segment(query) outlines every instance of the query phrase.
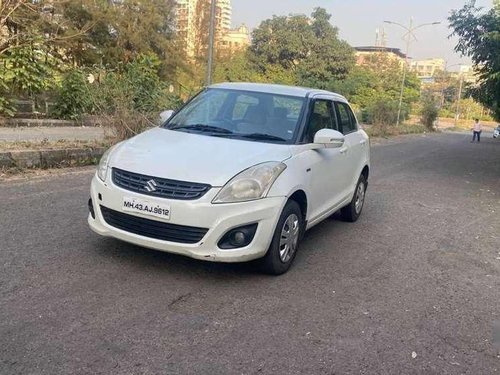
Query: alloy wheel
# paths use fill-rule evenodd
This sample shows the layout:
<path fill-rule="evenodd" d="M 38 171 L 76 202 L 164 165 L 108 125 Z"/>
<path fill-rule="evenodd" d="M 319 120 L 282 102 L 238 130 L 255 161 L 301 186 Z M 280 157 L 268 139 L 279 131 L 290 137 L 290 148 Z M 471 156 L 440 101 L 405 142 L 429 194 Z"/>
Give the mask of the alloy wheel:
<path fill-rule="evenodd" d="M 358 186 L 356 193 L 355 204 L 355 208 L 356 214 L 358 214 L 359 215 L 362 209 L 364 203 L 365 197 L 365 185 L 362 181 Z"/>
<path fill-rule="evenodd" d="M 292 214 L 287 217 L 284 223 L 281 232 L 280 243 L 279 248 L 280 260 L 284 263 L 288 262 L 293 256 L 296 251 L 298 243 L 300 230 L 299 218 L 296 214 Z"/>

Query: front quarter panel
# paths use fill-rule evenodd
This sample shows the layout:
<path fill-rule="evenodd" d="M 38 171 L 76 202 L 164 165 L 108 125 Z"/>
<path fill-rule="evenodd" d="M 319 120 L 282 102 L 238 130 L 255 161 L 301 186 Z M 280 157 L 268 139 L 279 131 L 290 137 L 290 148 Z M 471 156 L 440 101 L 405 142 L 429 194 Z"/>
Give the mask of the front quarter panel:
<path fill-rule="evenodd" d="M 307 152 L 303 152 L 294 155 L 289 159 L 285 161 L 287 167 L 277 179 L 271 188 L 268 194 L 269 197 L 275 197 L 279 196 L 284 197 L 288 197 L 299 190 L 303 190 L 308 197 L 310 187 L 308 167 L 310 169 L 310 161 L 307 156 Z"/>
<path fill-rule="evenodd" d="M 363 138 L 364 139 L 366 140 L 366 146 L 364 154 L 364 164 L 362 167 L 363 169 L 365 165 L 371 168 L 370 162 L 372 161 L 370 160 L 371 150 L 370 139 L 367 133 L 362 129 L 359 130 L 361 131 L 359 131 Z"/>

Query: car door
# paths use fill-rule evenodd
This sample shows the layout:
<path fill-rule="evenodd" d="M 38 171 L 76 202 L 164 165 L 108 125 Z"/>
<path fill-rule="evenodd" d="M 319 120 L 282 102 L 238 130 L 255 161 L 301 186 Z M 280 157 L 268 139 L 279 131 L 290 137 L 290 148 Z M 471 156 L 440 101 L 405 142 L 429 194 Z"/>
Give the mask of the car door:
<path fill-rule="evenodd" d="M 356 185 L 361 171 L 365 163 L 366 155 L 366 150 L 368 146 L 368 141 L 365 135 L 360 131 L 355 117 L 351 109 L 347 103 L 336 101 L 335 104 L 335 108 L 337 116 L 337 120 L 340 128 L 345 137 L 345 145 L 344 143 L 347 168 L 347 182 L 345 194 L 351 196 L 354 191 Z"/>
<path fill-rule="evenodd" d="M 331 213 L 340 203 L 343 200 L 346 188 L 346 180 L 348 173 L 345 150 L 342 148 L 319 148 L 307 151 L 308 172 L 310 176 L 310 192 L 308 197 L 310 214 L 309 216 L 310 224 L 320 220 Z M 338 129 L 337 121 L 332 100 L 328 98 L 322 98 L 320 97 L 313 100 L 307 125 L 304 134 L 304 142 L 311 144 L 313 143 L 315 133 L 323 128 Z"/>

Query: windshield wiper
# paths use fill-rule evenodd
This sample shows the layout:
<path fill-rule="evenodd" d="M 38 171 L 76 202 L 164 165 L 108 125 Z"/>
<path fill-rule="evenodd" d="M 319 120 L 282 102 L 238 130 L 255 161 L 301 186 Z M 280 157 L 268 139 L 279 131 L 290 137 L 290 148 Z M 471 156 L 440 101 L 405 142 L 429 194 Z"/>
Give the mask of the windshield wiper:
<path fill-rule="evenodd" d="M 225 134 L 232 134 L 233 132 L 227 129 L 222 128 L 208 125 L 200 124 L 195 124 L 193 125 L 183 125 L 175 126 L 168 128 L 171 130 L 181 130 L 179 129 L 193 130 L 205 132 L 211 132 Z"/>
<path fill-rule="evenodd" d="M 249 134 L 244 134 L 238 135 L 243 138 L 247 138 L 257 140 L 267 140 L 272 141 L 287 142 L 287 140 L 283 138 L 269 134 L 259 133 L 253 133 Z"/>

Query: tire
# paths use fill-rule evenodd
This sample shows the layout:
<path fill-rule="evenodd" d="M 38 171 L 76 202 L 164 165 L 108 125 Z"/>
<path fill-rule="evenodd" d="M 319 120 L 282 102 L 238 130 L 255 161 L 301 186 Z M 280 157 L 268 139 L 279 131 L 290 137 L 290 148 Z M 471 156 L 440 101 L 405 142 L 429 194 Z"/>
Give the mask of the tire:
<path fill-rule="evenodd" d="M 299 241 L 305 229 L 305 224 L 300 207 L 295 201 L 288 201 L 285 206 L 281 214 L 276 227 L 271 244 L 266 254 L 262 260 L 262 270 L 266 273 L 273 275 L 280 275 L 288 271 L 296 256 L 298 249 Z M 288 242 L 284 236 L 288 231 L 289 235 Z"/>
<path fill-rule="evenodd" d="M 350 204 L 341 209 L 341 215 L 344 220 L 349 222 L 353 222 L 357 221 L 362 211 L 365 199 L 365 195 L 367 186 L 367 182 L 365 177 L 362 173 L 359 178 L 356 187 L 355 192 Z"/>

